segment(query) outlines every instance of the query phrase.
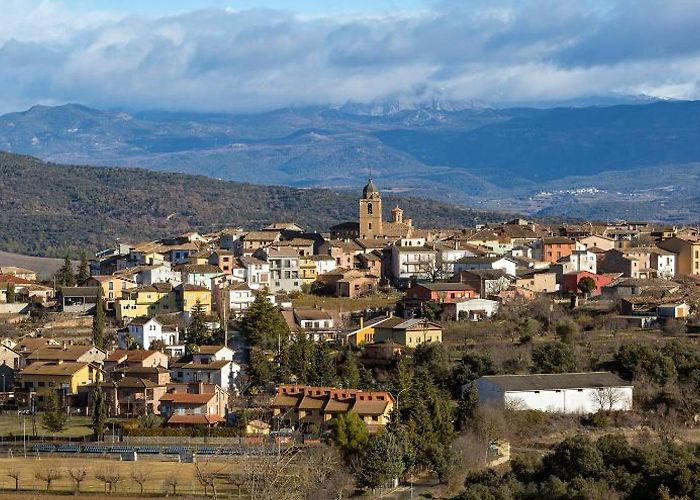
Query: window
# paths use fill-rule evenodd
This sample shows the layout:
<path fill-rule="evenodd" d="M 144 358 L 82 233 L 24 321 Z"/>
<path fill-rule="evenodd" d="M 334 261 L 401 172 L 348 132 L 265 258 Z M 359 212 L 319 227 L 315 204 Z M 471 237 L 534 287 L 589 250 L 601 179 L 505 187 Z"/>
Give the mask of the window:
<path fill-rule="evenodd" d="M 108 290 L 113 290 L 114 288 L 114 284 L 111 280 L 108 284 Z"/>
<path fill-rule="evenodd" d="M 40 381 L 38 383 L 38 387 L 45 387 L 46 384 L 44 383 L 46 382 Z"/>
<path fill-rule="evenodd" d="M 367 213 L 370 215 L 374 214 L 373 213 L 373 205 L 372 203 L 368 203 L 367 206 Z M 371 223 L 370 225 L 370 230 L 371 228 Z"/>
<path fill-rule="evenodd" d="M 368 230 L 371 230 L 372 228 L 372 223 L 370 223 L 372 222 L 368 223 Z"/>

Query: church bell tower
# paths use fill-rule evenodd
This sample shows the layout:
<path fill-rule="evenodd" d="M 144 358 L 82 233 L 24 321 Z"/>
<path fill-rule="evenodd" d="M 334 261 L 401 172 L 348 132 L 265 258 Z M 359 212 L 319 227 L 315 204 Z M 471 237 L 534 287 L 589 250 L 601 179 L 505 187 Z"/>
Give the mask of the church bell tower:
<path fill-rule="evenodd" d="M 382 203 L 380 194 L 370 177 L 367 184 L 363 190 L 362 197 L 359 201 L 359 232 L 360 238 L 373 238 L 383 234 L 382 221 Z"/>

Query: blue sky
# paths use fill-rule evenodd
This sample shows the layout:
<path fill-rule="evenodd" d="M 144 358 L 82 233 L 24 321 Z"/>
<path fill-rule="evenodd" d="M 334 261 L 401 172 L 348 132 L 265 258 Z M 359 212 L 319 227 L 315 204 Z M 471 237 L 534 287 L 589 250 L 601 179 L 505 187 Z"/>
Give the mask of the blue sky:
<path fill-rule="evenodd" d="M 488 0 L 208 0 L 4 0 L 0 22 L 0 112 L 25 109 L 33 105 L 73 102 L 104 108 L 253 112 L 281 107 L 369 102 L 388 99 L 414 102 L 432 100 L 473 100 L 500 105 L 564 101 L 592 96 L 643 95 L 677 99 L 700 99 L 700 3 L 696 0 Z"/>
<path fill-rule="evenodd" d="M 240 10 L 263 8 L 288 11 L 301 14 L 329 15 L 356 12 L 380 12 L 402 10 L 418 10 L 426 7 L 426 2 L 419 0 L 99 0 L 99 9 L 153 16 L 159 16 L 182 13 L 198 9 L 211 8 L 228 8 Z M 95 0 L 65 0 L 65 5 L 74 9 L 84 11 L 90 11 L 95 10 Z"/>

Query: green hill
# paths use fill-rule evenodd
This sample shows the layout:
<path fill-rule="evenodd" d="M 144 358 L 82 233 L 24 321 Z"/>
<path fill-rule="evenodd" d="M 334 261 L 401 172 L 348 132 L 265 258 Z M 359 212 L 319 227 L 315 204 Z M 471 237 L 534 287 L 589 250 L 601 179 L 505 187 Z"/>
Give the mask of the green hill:
<path fill-rule="evenodd" d="M 208 231 L 239 225 L 249 228 L 257 228 L 274 221 L 295 221 L 310 230 L 325 231 L 330 225 L 357 218 L 357 198 L 364 180 L 358 177 L 357 193 L 319 189 L 299 189 L 228 182 L 205 177 L 174 173 L 161 173 L 138 169 L 70 166 L 47 163 L 31 157 L 0 152 L 0 213 L 3 219 L 0 225 L 0 250 L 34 255 L 61 256 L 67 251 L 76 252 L 84 248 L 94 250 L 114 242 L 116 238 L 128 241 L 163 237 L 191 230 Z M 421 199 L 386 196 L 385 208 L 388 212 L 398 202 L 419 227 L 456 227 L 503 219 L 505 215 L 492 212 L 481 212 Z"/>

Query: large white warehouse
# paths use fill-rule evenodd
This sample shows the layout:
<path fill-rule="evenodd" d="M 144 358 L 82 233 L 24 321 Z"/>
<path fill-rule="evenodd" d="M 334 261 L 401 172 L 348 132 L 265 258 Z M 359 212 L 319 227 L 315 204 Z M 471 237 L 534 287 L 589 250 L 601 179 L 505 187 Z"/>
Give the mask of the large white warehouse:
<path fill-rule="evenodd" d="M 564 413 L 593 413 L 599 411 L 623 411 L 632 409 L 633 401 L 633 386 L 611 372 L 587 372 L 579 373 L 483 376 L 474 382 L 481 404 L 498 406 L 524 410 L 528 409 Z"/>

